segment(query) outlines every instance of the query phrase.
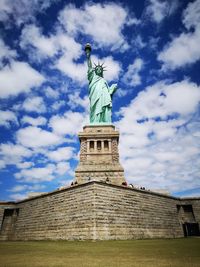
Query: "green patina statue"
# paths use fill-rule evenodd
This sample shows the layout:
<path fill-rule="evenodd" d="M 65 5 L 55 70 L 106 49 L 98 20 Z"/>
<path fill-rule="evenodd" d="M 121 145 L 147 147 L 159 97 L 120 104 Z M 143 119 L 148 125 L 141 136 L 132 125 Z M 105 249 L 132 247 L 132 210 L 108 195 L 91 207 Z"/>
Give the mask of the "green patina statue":
<path fill-rule="evenodd" d="M 109 124 L 113 121 L 111 121 L 112 97 L 113 93 L 115 92 L 117 88 L 117 84 L 113 84 L 110 88 L 107 82 L 103 77 L 104 67 L 98 63 L 98 65 L 95 64 L 95 68 L 92 67 L 92 64 L 90 56 L 91 52 L 91 45 L 86 43 L 85 50 L 87 58 L 88 68 L 89 92 L 90 106 L 90 124 Z"/>

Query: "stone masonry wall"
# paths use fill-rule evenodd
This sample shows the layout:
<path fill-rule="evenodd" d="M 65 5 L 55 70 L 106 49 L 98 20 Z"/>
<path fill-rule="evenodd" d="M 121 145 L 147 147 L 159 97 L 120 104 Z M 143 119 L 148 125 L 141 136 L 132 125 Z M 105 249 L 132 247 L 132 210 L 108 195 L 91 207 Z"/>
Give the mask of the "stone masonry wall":
<path fill-rule="evenodd" d="M 60 239 L 70 240 L 81 239 L 107 240 L 112 239 L 153 238 L 164 237 L 164 238 L 183 237 L 182 225 L 179 221 L 177 208 L 182 202 L 193 205 L 195 217 L 199 223 L 200 215 L 200 199 L 192 200 L 183 200 L 154 193 L 135 189 L 98 182 L 88 183 L 72 187 L 16 203 L 15 208 L 19 209 L 17 219 L 15 220 L 14 231 L 12 235 L 8 235 L 6 239 L 17 240 L 36 240 L 51 239 L 55 240 Z M 6 240 L 5 233 L 0 233 L 0 240 Z"/>
<path fill-rule="evenodd" d="M 4 211 L 4 206 L 1 206 L 0 204 L 0 227 L 1 227 L 3 219 Z"/>
<path fill-rule="evenodd" d="M 151 193 L 147 191 L 143 191 L 127 188 L 112 186 L 105 186 L 101 184 L 95 184 L 95 207 L 96 213 L 95 217 L 96 221 L 96 239 L 121 239 L 144 238 L 152 238 L 163 237 L 167 238 L 178 237 L 182 237 L 183 233 L 181 225 L 179 223 L 176 204 L 179 202 L 177 199 L 156 194 Z"/>
<path fill-rule="evenodd" d="M 92 200 L 94 195 L 92 185 L 86 185 L 74 187 L 51 194 L 28 200 L 17 204 L 17 208 L 19 208 L 19 213 L 15 227 L 15 233 L 12 237 L 13 240 L 29 240 L 58 239 L 65 239 L 69 240 L 78 239 L 92 239 L 94 219 L 93 218 L 93 205 Z"/>
<path fill-rule="evenodd" d="M 12 234 L 14 230 L 12 222 L 13 222 L 15 218 L 14 216 L 9 218 L 4 218 L 4 211 L 7 210 L 11 210 L 15 209 L 16 205 L 14 202 L 0 202 L 0 240 L 6 240 L 10 239 L 10 235 Z M 4 231 L 2 231 L 3 225 L 4 223 Z"/>
<path fill-rule="evenodd" d="M 10 208 L 12 208 L 16 205 L 12 202 L 0 202 L 0 228 L 1 226 L 3 221 L 4 211 L 4 210 Z"/>
<path fill-rule="evenodd" d="M 188 204 L 192 205 L 194 216 L 197 223 L 199 223 L 199 227 L 200 225 L 200 199 L 198 198 L 194 199 L 196 198 L 189 199 L 191 198 L 186 198 L 181 200 L 181 205 L 188 205 Z"/>
<path fill-rule="evenodd" d="M 195 218 L 196 220 L 199 224 L 200 226 L 200 200 L 199 199 L 195 199 L 197 200 L 193 200 L 189 202 L 192 204 Z"/>

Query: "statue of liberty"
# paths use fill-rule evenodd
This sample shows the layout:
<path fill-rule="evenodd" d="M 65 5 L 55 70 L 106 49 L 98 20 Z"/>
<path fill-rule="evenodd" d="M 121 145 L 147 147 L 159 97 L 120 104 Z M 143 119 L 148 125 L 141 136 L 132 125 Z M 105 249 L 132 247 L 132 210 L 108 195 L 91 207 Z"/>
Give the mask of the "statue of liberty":
<path fill-rule="evenodd" d="M 110 88 L 107 82 L 104 78 L 103 75 L 104 70 L 103 64 L 99 64 L 99 62 L 93 69 L 90 56 L 91 52 L 91 48 L 90 44 L 86 44 L 85 49 L 86 54 L 87 58 L 88 70 L 89 90 L 90 108 L 90 123 L 93 124 L 107 124 L 111 123 L 112 103 L 112 97 L 117 88 L 117 84 L 113 84 Z"/>

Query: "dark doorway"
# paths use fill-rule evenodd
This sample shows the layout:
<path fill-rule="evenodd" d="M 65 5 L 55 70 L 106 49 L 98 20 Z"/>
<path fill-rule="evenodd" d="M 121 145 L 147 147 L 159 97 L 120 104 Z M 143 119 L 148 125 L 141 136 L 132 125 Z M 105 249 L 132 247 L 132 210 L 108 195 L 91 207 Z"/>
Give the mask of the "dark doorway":
<path fill-rule="evenodd" d="M 185 237 L 190 236 L 200 236 L 199 225 L 198 223 L 184 223 L 183 225 L 183 229 L 184 235 Z"/>
<path fill-rule="evenodd" d="M 19 209 L 5 209 L 2 223 L 1 228 L 1 236 L 2 236 L 4 240 L 12 240 L 12 238 L 14 234 L 15 228 L 15 224 L 17 220 L 17 218 L 19 214 Z"/>

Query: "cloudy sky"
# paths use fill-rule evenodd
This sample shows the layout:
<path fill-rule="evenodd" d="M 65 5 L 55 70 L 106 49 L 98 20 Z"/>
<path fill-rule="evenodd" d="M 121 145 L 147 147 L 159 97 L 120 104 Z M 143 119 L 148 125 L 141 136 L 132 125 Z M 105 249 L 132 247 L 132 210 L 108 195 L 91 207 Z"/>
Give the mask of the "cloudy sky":
<path fill-rule="evenodd" d="M 89 109 L 86 60 L 83 46 L 89 41 L 93 46 L 92 62 L 105 62 L 107 69 L 105 76 L 109 84 L 118 82 L 118 90 L 113 99 L 113 122 L 120 131 L 120 160 L 125 170 L 126 178 L 128 182 L 151 189 L 159 188 L 167 190 L 177 196 L 200 196 L 200 120 L 199 116 L 200 88 L 200 1 L 178 0 L 93 1 L 35 0 L 0 0 L 0 170 L 0 200 L 14 200 L 24 198 L 31 192 L 47 192 L 71 183 L 78 160 L 79 146 L 77 133 L 89 120 Z"/>

